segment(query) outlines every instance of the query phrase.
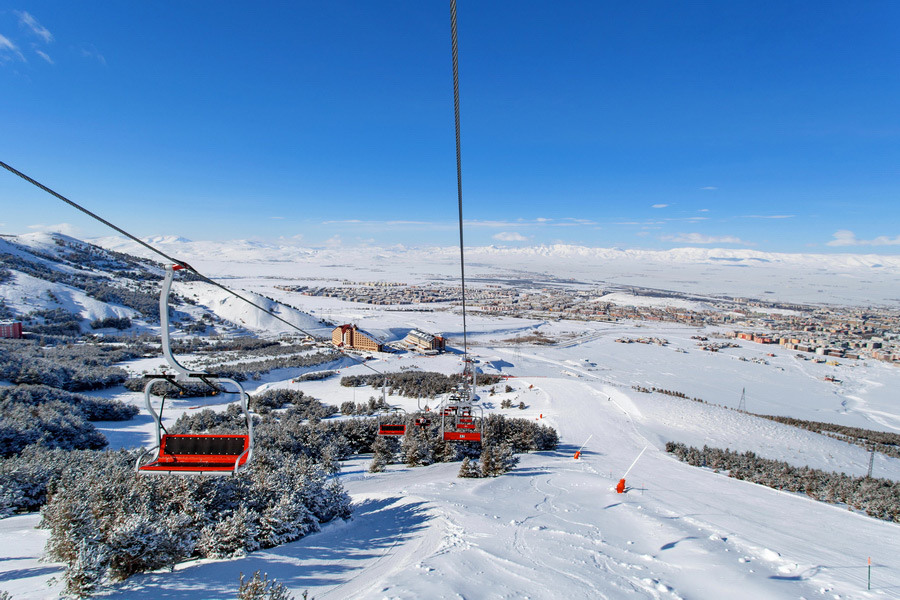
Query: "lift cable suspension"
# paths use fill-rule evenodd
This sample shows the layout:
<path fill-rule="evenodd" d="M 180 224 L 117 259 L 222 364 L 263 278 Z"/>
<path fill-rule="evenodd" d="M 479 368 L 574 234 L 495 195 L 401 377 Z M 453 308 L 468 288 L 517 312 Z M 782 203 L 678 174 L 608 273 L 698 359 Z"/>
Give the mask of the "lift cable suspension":
<path fill-rule="evenodd" d="M 184 261 L 170 256 L 161 250 L 144 241 L 46 186 L 0 160 L 0 166 L 30 183 L 125 236 L 131 240 L 146 248 L 170 262 L 188 270 L 204 282 L 214 286 L 265 313 L 295 330 L 312 338 L 317 337 L 268 309 L 206 276 Z M 362 360 L 341 350 L 342 354 L 361 365 L 380 375 L 385 375 Z M 283 304 L 274 299 L 277 304 Z"/>
<path fill-rule="evenodd" d="M 462 186 L 461 153 L 460 99 L 459 87 L 457 25 L 456 0 L 450 0 L 451 25 L 452 66 L 453 78 L 456 156 L 459 227 L 462 314 L 463 328 L 463 352 L 464 366 L 468 366 L 467 328 L 466 321 L 466 300 L 464 254 L 463 221 Z"/>

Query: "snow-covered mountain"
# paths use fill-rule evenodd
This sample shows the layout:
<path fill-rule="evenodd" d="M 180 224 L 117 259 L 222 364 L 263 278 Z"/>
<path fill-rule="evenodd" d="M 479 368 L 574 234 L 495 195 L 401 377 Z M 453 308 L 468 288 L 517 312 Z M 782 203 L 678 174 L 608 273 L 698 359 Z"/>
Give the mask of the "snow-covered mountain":
<path fill-rule="evenodd" d="M 90 332 L 96 330 L 90 324 L 111 320 L 124 329 L 140 331 L 157 329 L 159 318 L 159 294 L 163 268 L 153 257 L 141 258 L 86 242 L 59 233 L 34 233 L 25 235 L 0 237 L 0 301 L 1 317 L 25 320 L 25 329 L 51 334 L 62 329 Z M 240 329 L 263 334 L 290 332 L 293 328 L 216 287 L 197 281 L 177 281 L 174 287 L 175 296 L 182 296 L 174 320 L 183 325 L 199 323 L 226 330 Z M 322 328 L 319 320 L 302 311 L 278 304 L 270 299 L 250 292 L 240 294 L 303 330 Z M 154 244 L 184 244 L 189 242 L 181 238 L 152 238 Z"/>

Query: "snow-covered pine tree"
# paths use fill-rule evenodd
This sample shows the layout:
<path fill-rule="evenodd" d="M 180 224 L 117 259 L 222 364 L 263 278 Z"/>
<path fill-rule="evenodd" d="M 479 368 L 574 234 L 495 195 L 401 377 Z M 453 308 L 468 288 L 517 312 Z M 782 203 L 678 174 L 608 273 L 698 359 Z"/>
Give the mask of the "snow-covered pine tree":
<path fill-rule="evenodd" d="M 481 454 L 480 463 L 481 477 L 494 477 L 498 475 L 498 464 L 495 457 L 494 447 L 486 444 L 482 449 Z"/>
<path fill-rule="evenodd" d="M 212 558 L 228 558 L 242 556 L 249 552 L 259 549 L 260 545 L 258 540 L 260 516 L 257 512 L 242 505 L 233 511 L 231 515 L 219 522 L 202 530 L 197 545 L 197 549 L 201 556 Z"/>
<path fill-rule="evenodd" d="M 468 456 L 463 460 L 457 476 L 461 478 L 477 478 L 481 477 L 481 472 L 476 461 L 471 460 Z"/>
<path fill-rule="evenodd" d="M 269 581 L 266 572 L 261 577 L 258 569 L 250 580 L 245 580 L 243 572 L 240 575 L 240 582 L 237 596 L 238 600 L 294 600 L 294 598 L 288 591 L 283 584 L 278 583 L 276 580 Z"/>
<path fill-rule="evenodd" d="M 498 475 L 511 471 L 519 462 L 519 457 L 514 454 L 513 449 L 510 444 L 501 444 L 495 453 L 495 459 L 497 466 L 496 470 Z"/>
<path fill-rule="evenodd" d="M 385 466 L 393 461 L 393 453 L 390 451 L 387 440 L 383 437 L 378 437 L 372 445 L 373 453 L 373 458 L 368 470 L 373 473 L 382 472 Z"/>
<path fill-rule="evenodd" d="M 404 459 L 406 466 L 412 467 L 428 465 L 433 462 L 433 453 L 432 444 L 425 431 L 417 427 L 409 429 L 401 442 L 401 453 Z"/>

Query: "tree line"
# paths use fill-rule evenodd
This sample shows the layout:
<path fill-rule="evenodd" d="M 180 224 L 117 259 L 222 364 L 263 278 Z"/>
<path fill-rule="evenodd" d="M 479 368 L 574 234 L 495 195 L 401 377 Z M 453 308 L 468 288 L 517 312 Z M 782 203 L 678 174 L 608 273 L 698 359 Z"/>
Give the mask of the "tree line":
<path fill-rule="evenodd" d="M 437 372 L 419 371 L 404 371 L 390 373 L 343 376 L 339 384 L 345 387 L 354 387 L 369 386 L 380 388 L 385 385 L 389 395 L 396 394 L 407 397 L 417 397 L 434 398 L 441 394 L 449 393 L 466 380 L 466 376 L 460 373 L 449 375 Z M 478 385 L 493 385 L 501 381 L 503 377 L 499 375 L 489 374 L 479 374 L 478 379 Z"/>
<path fill-rule="evenodd" d="M 886 479 L 850 476 L 843 473 L 834 473 L 808 467 L 795 467 L 783 461 L 762 458 L 750 451 L 742 453 L 705 446 L 701 449 L 674 442 L 667 442 L 666 451 L 692 466 L 706 467 L 717 472 L 726 471 L 729 477 L 752 482 L 776 489 L 805 494 L 813 499 L 829 503 L 842 504 L 876 518 L 900 523 L 900 483 Z"/>

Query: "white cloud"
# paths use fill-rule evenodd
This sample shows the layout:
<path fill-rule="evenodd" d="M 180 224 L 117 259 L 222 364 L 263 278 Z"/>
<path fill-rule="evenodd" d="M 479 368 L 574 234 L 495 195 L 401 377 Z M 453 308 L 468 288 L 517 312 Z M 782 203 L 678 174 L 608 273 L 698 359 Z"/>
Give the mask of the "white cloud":
<path fill-rule="evenodd" d="M 797 215 L 745 215 L 744 218 L 768 219 L 782 219 L 793 218 Z"/>
<path fill-rule="evenodd" d="M 698 212 L 709 212 L 709 209 L 703 208 L 705 209 L 699 209 Z"/>
<path fill-rule="evenodd" d="M 705 186 L 700 188 L 701 190 L 710 191 L 717 190 L 718 188 L 714 186 Z"/>
<path fill-rule="evenodd" d="M 539 223 L 549 222 L 553 220 L 554 219 L 540 217 L 535 219 L 535 221 Z"/>
<path fill-rule="evenodd" d="M 37 232 L 55 232 L 71 236 L 76 236 L 78 231 L 77 227 L 68 223 L 60 223 L 51 225 L 39 224 L 29 225 L 28 228 Z"/>
<path fill-rule="evenodd" d="M 661 236 L 661 240 L 681 243 L 700 244 L 716 244 L 720 243 L 746 245 L 754 245 L 739 238 L 732 236 L 710 236 L 698 233 L 682 233 L 675 235 L 671 235 Z"/>
<path fill-rule="evenodd" d="M 665 208 L 669 206 L 668 204 L 656 204 L 652 205 L 652 208 L 660 209 L 661 208 Z"/>
<path fill-rule="evenodd" d="M 524 222 L 496 221 L 465 220 L 463 225 L 474 227 L 490 227 L 497 228 L 520 227 L 528 225 L 529 224 Z"/>
<path fill-rule="evenodd" d="M 11 54 L 23 62 L 27 62 L 23 54 L 21 53 L 16 44 L 4 36 L 0 34 L 0 61 L 4 61 L 4 58 L 8 59 L 5 55 Z"/>
<path fill-rule="evenodd" d="M 356 224 L 364 222 L 357 219 L 350 219 L 348 220 L 329 220 L 322 223 L 323 225 L 340 224 Z"/>
<path fill-rule="evenodd" d="M 104 67 L 107 64 L 104 56 L 92 46 L 93 47 L 87 48 L 81 48 L 80 50 L 83 57 L 88 58 L 94 59 L 101 63 Z"/>
<path fill-rule="evenodd" d="M 343 244 L 341 237 L 339 235 L 335 235 L 325 241 L 324 244 L 327 247 L 335 248 L 336 247 L 341 247 Z"/>
<path fill-rule="evenodd" d="M 513 242 L 522 242 L 527 240 L 527 238 L 518 233 L 512 232 L 502 232 L 500 233 L 496 234 L 492 237 L 498 241 Z"/>
<path fill-rule="evenodd" d="M 829 246 L 883 246 L 900 245 L 900 235 L 892 238 L 887 236 L 880 236 L 870 240 L 859 240 L 852 231 L 846 230 L 839 230 L 833 234 L 833 239 L 825 244 Z"/>
<path fill-rule="evenodd" d="M 569 221 L 564 225 L 596 225 L 596 222 L 588 219 L 576 218 L 567 217 L 562 220 Z"/>
<path fill-rule="evenodd" d="M 49 55 L 44 52 L 40 50 L 35 50 L 35 53 L 43 59 L 50 64 L 55 64 L 54 62 Z"/>
<path fill-rule="evenodd" d="M 629 221 L 613 222 L 613 225 L 624 225 L 647 226 L 655 226 L 664 224 L 667 221 Z"/>
<path fill-rule="evenodd" d="M 286 218 L 282 216 L 281 216 L 271 216 L 270 219 L 277 220 L 282 220 Z"/>
<path fill-rule="evenodd" d="M 45 43 L 49 43 L 53 41 L 54 37 L 47 29 L 40 25 L 36 19 L 30 14 L 24 11 L 21 12 L 15 11 L 15 13 L 19 18 L 20 24 L 42 39 Z"/>

